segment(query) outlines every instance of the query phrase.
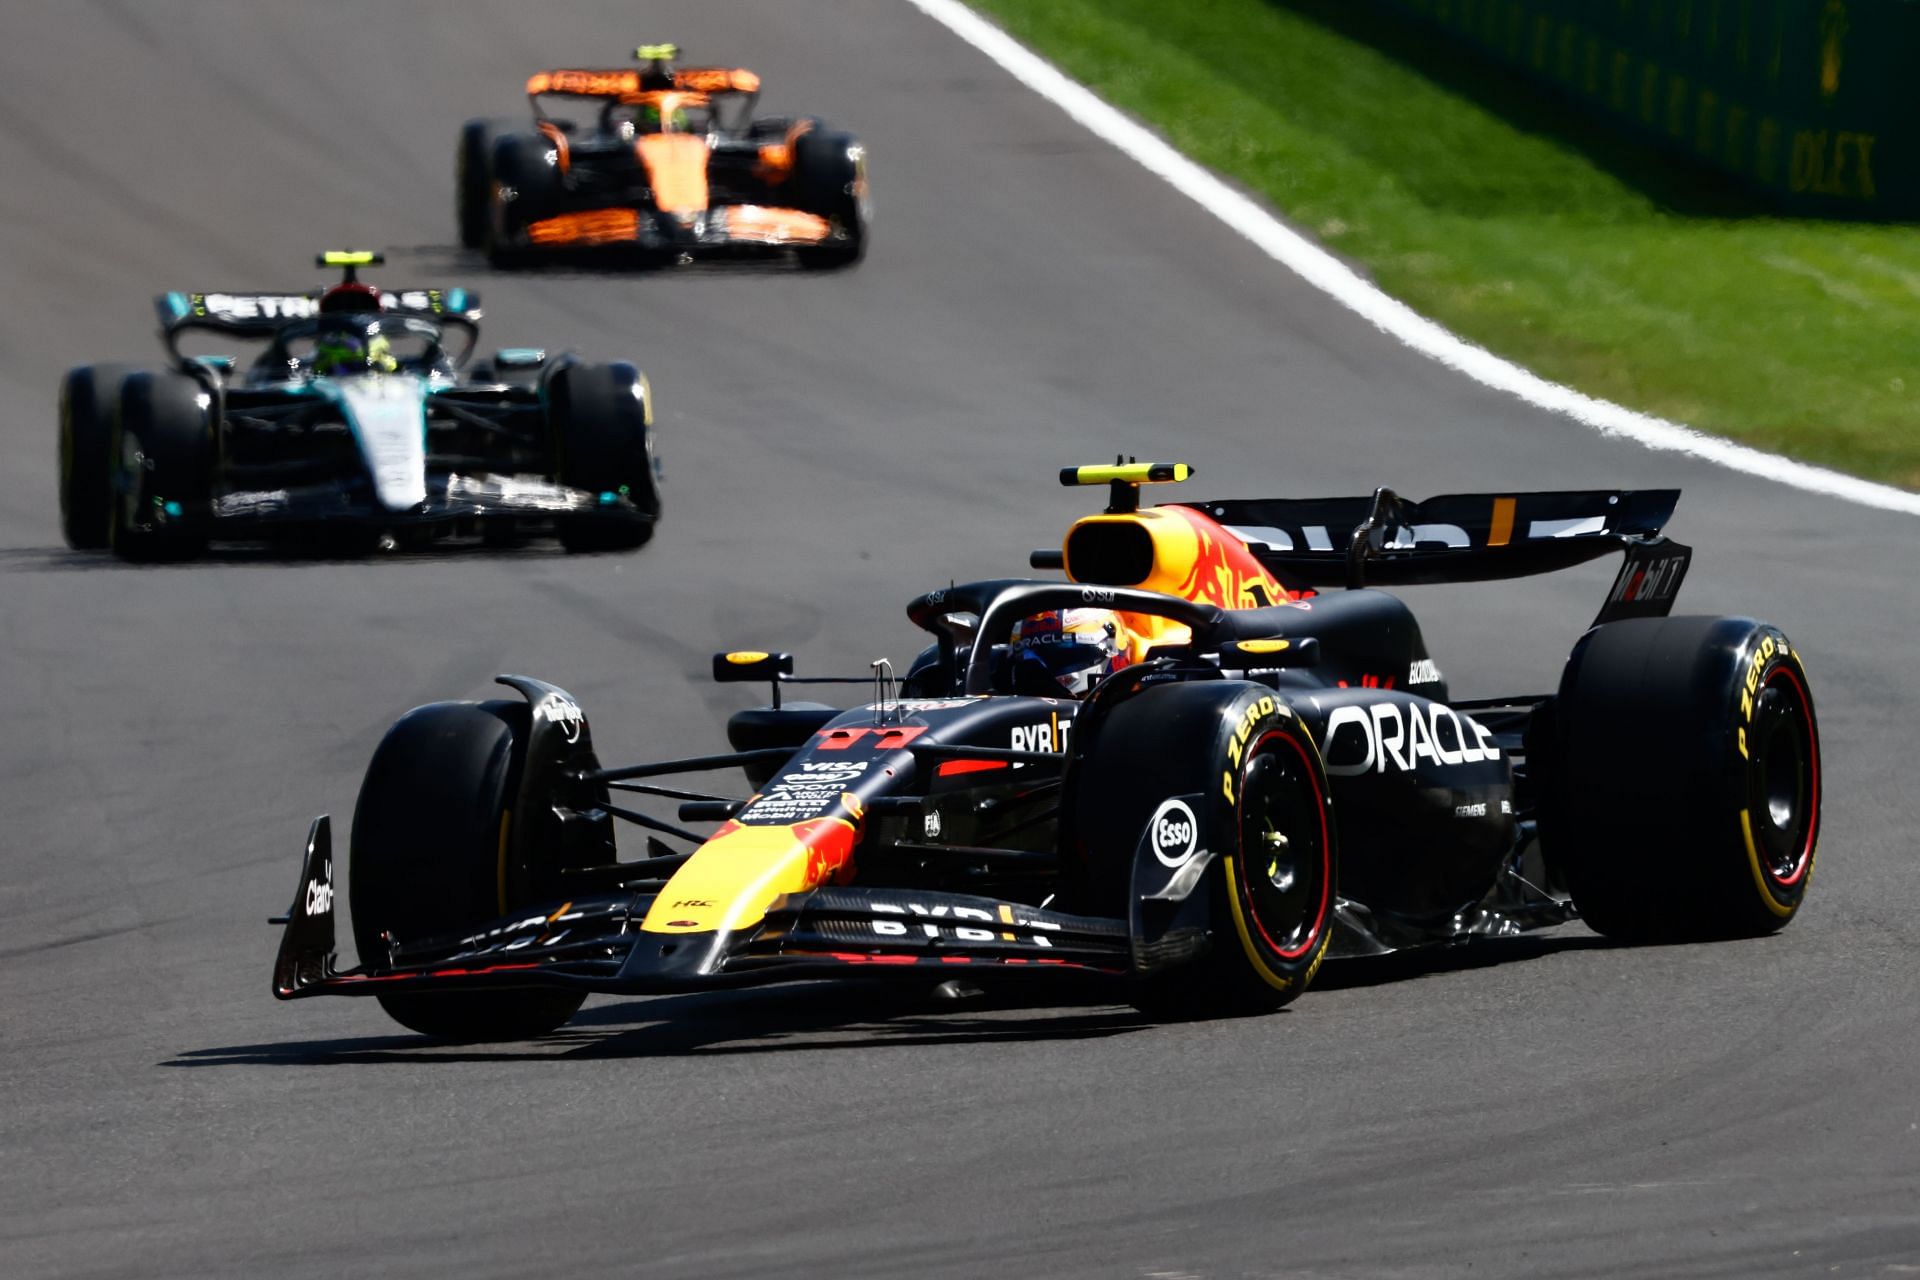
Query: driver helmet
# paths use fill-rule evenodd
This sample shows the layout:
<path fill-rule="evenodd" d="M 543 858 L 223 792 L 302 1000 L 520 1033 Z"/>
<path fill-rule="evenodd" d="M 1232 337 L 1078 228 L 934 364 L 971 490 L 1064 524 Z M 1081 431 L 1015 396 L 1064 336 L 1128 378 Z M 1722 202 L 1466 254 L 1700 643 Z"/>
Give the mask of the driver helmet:
<path fill-rule="evenodd" d="M 675 106 L 664 112 L 658 103 L 645 103 L 640 106 L 637 119 L 638 132 L 645 134 L 655 134 L 665 132 L 685 132 L 689 127 L 689 115 L 683 107 Z"/>
<path fill-rule="evenodd" d="M 318 309 L 321 314 L 336 314 L 370 312 L 377 313 L 383 309 L 379 290 L 353 279 L 333 286 L 324 291 L 318 303 Z"/>
<path fill-rule="evenodd" d="M 1034 614 L 1016 623 L 1008 642 L 1008 663 L 1015 692 L 1043 692 L 1045 696 L 1084 697 L 1102 678 L 1130 664 L 1128 629 L 1114 611 L 1091 608 L 1071 608 Z"/>
<path fill-rule="evenodd" d="M 391 351 L 391 344 L 385 336 L 376 332 L 368 336 L 349 330 L 330 330 L 320 334 L 317 339 L 312 360 L 313 373 L 317 376 L 335 376 L 368 371 L 393 372 L 399 367 Z"/>

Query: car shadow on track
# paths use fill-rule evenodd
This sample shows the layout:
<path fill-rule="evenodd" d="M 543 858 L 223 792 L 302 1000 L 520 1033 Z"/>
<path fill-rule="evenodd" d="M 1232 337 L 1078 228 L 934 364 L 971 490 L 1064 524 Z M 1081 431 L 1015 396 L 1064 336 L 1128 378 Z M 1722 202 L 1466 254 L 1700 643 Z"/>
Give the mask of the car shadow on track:
<path fill-rule="evenodd" d="M 1622 945 L 1590 932 L 1496 938 L 1479 938 L 1457 945 L 1404 951 L 1382 956 L 1342 959 L 1325 965 L 1310 988 L 1315 993 L 1366 988 L 1538 959 L 1567 952 L 1608 949 Z"/>
<path fill-rule="evenodd" d="M 938 1045 L 1104 1039 L 1153 1029 L 1162 1024 L 1129 1008 L 1119 981 L 1088 978 L 981 990 L 947 984 L 931 989 L 823 983 L 608 1001 L 585 1008 L 559 1031 L 537 1040 L 494 1046 L 441 1044 L 409 1034 L 237 1045 L 184 1051 L 161 1065 L 177 1067 L 361 1065 L 387 1063 L 476 1062 L 555 1058 L 580 1060 L 875 1049 Z M 1335 962 L 1322 969 L 1309 996 L 1401 982 L 1615 945 L 1595 935 L 1478 940 L 1463 946 Z"/>
<path fill-rule="evenodd" d="M 388 250 L 389 261 L 403 260 L 428 272 L 464 279 L 506 277 L 525 279 L 602 279 L 623 277 L 769 275 L 830 279 L 843 273 L 836 271 L 807 271 L 791 254 L 750 252 L 685 259 L 673 254 L 607 247 L 575 250 L 547 249 L 524 259 L 492 263 L 483 252 L 454 245 L 422 243 Z"/>
<path fill-rule="evenodd" d="M 987 991 L 892 987 L 823 983 L 609 1001 L 585 1008 L 557 1033 L 512 1045 L 448 1045 L 408 1034 L 229 1046 L 185 1051 L 161 1065 L 184 1067 L 251 1065 L 299 1066 L 442 1061 L 505 1061 L 526 1058 L 588 1059 L 860 1049 L 957 1043 L 1097 1039 L 1148 1029 L 1154 1024 L 1123 1004 L 1124 993 L 1117 983 L 1065 981 L 1042 988 L 1022 986 Z"/>

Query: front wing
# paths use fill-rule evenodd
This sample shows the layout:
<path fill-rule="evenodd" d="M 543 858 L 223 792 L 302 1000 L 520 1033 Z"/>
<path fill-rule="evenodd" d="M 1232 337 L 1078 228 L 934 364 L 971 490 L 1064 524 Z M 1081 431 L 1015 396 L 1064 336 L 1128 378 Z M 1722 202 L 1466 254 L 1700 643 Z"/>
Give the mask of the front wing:
<path fill-rule="evenodd" d="M 525 228 L 529 247 L 539 249 L 574 249 L 620 246 L 650 250 L 684 251 L 771 250 L 819 246 L 833 241 L 835 230 L 828 220 L 798 209 L 752 205 L 716 205 L 689 222 L 645 208 L 617 207 L 571 211 L 531 222 Z"/>
<path fill-rule="evenodd" d="M 561 986 L 606 993 L 653 994 L 829 977 L 894 976 L 919 978 L 958 971 L 1015 975 L 1128 972 L 1129 940 L 1125 921 L 1072 915 L 971 895 L 857 887 L 826 887 L 777 899 L 761 923 L 733 934 L 644 934 L 639 927 L 654 899 L 649 893 L 566 902 L 486 924 L 466 935 L 417 941 L 391 940 L 385 957 L 363 957 L 360 968 L 337 969 L 330 821 L 323 815 L 311 827 L 294 902 L 287 915 L 273 921 L 286 926 L 274 966 L 273 995 L 282 1000 L 319 995 L 370 995 L 403 990 Z"/>
<path fill-rule="evenodd" d="M 552 483 L 540 477 L 492 474 L 428 476 L 425 501 L 397 511 L 382 505 L 365 486 L 343 481 L 275 488 L 230 491 L 212 498 L 204 514 L 223 535 L 238 536 L 248 529 L 270 532 L 277 526 L 370 523 L 382 526 L 429 525 L 454 521 L 512 517 L 549 519 L 585 516 L 652 522 L 656 516 L 637 507 L 625 494 L 597 494 Z"/>

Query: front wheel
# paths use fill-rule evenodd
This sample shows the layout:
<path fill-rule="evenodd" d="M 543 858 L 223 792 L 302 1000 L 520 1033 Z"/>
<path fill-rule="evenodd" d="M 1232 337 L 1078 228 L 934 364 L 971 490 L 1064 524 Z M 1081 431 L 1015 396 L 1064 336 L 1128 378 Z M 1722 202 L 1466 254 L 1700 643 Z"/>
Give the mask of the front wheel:
<path fill-rule="evenodd" d="M 1542 850 L 1560 865 L 1580 914 L 1597 932 L 1626 941 L 1667 941 L 1766 934 L 1788 924 L 1803 903 L 1815 861 L 1823 783 L 1818 728 L 1808 680 L 1796 649 L 1779 629 L 1748 618 L 1685 617 L 1621 621 L 1590 631 L 1568 660 L 1553 714 L 1554 749 L 1543 785 Z"/>
<path fill-rule="evenodd" d="M 1338 846 L 1325 770 L 1313 740 L 1284 702 L 1266 688 L 1235 682 L 1160 685 L 1130 697 L 1104 716 L 1071 784 L 1072 830 L 1092 909 L 1103 914 L 1127 913 L 1135 940 L 1134 1004 L 1155 1016 L 1264 1012 L 1278 1008 L 1301 995 L 1319 969 L 1332 936 Z M 1197 946 L 1182 946 L 1177 922 L 1158 932 L 1139 889 L 1177 877 L 1186 860 L 1212 856 L 1193 895 L 1204 895 L 1206 938 Z"/>
<path fill-rule="evenodd" d="M 385 956 L 388 937 L 405 942 L 448 936 L 498 918 L 524 903 L 511 901 L 512 879 L 505 864 L 530 712 L 523 703 L 434 703 L 409 712 L 392 727 L 371 760 L 356 804 L 350 844 L 349 897 L 354 939 L 362 964 L 377 964 Z M 559 1027 L 577 1011 L 585 995 L 567 990 L 530 988 L 521 990 L 380 993 L 379 1004 L 399 1023 L 422 1034 L 455 1041 L 494 1041 L 532 1038 Z"/>

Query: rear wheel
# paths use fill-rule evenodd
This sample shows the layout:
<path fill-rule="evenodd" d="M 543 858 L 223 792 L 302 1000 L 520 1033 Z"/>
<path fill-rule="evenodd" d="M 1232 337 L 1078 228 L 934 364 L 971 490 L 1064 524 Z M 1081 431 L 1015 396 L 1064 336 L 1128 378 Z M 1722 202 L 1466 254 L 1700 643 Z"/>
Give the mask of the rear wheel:
<path fill-rule="evenodd" d="M 609 509 L 606 515 L 578 515 L 565 518 L 559 526 L 559 540 L 567 550 L 576 552 L 630 550 L 646 544 L 661 509 L 652 439 L 650 388 L 636 368 L 624 362 L 605 365 L 575 364 L 556 372 L 549 387 L 550 422 L 558 456 L 557 473 L 560 484 L 592 494 Z"/>
<path fill-rule="evenodd" d="M 109 535 L 113 550 L 125 560 L 141 562 L 187 559 L 204 551 L 207 542 L 204 528 L 211 491 L 213 446 L 207 411 L 201 403 L 205 390 L 198 381 L 177 373 L 136 373 L 129 376 L 122 387 L 110 449 L 114 487 L 109 506 Z"/>
<path fill-rule="evenodd" d="M 110 537 L 110 504 L 113 490 L 110 457 L 114 415 L 121 389 L 131 369 L 124 365 L 102 364 L 72 369 L 63 380 L 59 400 L 59 475 L 62 530 L 68 546 L 75 549 L 100 549 L 108 546 Z"/>
<path fill-rule="evenodd" d="M 1264 688 L 1233 682 L 1207 682 L 1150 688 L 1113 708 L 1078 766 L 1072 801 L 1073 840 L 1082 848 L 1091 908 L 1099 914 L 1126 914 L 1138 934 L 1135 862 L 1149 858 L 1173 867 L 1182 853 L 1182 824 L 1196 826 L 1185 841 L 1186 856 L 1216 855 L 1195 894 L 1208 894 L 1209 939 L 1192 958 L 1138 974 L 1133 987 L 1134 1004 L 1155 1016 L 1265 1012 L 1297 998 L 1316 974 L 1331 938 L 1337 877 L 1337 840 L 1324 768 L 1312 739 L 1284 703 Z M 1142 969 L 1142 938 L 1135 936 L 1136 970 Z"/>
<path fill-rule="evenodd" d="M 530 713 L 524 703 L 435 703 L 409 712 L 387 733 L 369 766 L 356 805 L 350 847 L 349 895 L 355 946 L 364 965 L 385 957 L 388 936 L 406 942 L 453 934 L 497 918 L 524 904 L 510 901 L 505 866 L 515 793 Z M 378 998 L 385 1011 L 402 1025 L 426 1035 L 457 1041 L 510 1040 L 539 1036 L 565 1023 L 581 1005 L 585 995 L 568 990 L 531 988 L 522 990 L 381 993 Z"/>
<path fill-rule="evenodd" d="M 1599 933 L 1628 940 L 1663 941 L 1765 934 L 1781 928 L 1798 912 L 1812 874 L 1819 826 L 1822 779 L 1817 722 L 1809 684 L 1797 653 L 1779 629 L 1746 618 L 1684 618 L 1626 620 L 1591 631 L 1570 657 L 1556 704 L 1553 765 L 1543 791 L 1542 849 L 1560 865 L 1581 916 Z"/>

